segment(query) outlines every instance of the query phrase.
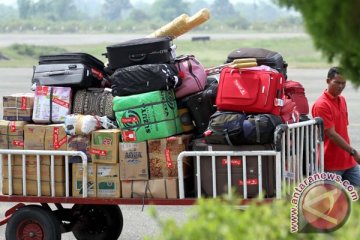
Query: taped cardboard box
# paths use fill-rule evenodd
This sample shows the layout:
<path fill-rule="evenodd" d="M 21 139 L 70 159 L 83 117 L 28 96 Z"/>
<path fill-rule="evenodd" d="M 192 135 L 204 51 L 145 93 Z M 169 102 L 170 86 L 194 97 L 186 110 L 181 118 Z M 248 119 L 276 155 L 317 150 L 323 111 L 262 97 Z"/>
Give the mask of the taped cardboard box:
<path fill-rule="evenodd" d="M 161 179 L 141 180 L 137 180 L 121 181 L 122 187 L 122 198 L 149 198 L 172 199 L 177 199 L 179 194 L 178 187 L 178 182 L 177 178 L 169 178 L 167 179 Z"/>
<path fill-rule="evenodd" d="M 9 121 L 1 120 L 0 121 L 0 148 L 3 149 L 9 149 L 9 140 L 8 127 Z"/>
<path fill-rule="evenodd" d="M 149 180 L 148 159 L 147 143 L 145 140 L 144 142 L 134 143 L 127 143 L 123 142 L 119 144 L 119 149 L 120 171 L 120 180 Z"/>
<path fill-rule="evenodd" d="M 15 121 L 32 121 L 33 108 L 34 102 L 34 94 L 32 93 L 15 93 L 17 94 L 12 94 L 7 96 L 3 96 L 3 118 L 4 120 Z"/>
<path fill-rule="evenodd" d="M 55 182 L 65 182 L 65 166 L 54 166 L 54 174 Z M 51 172 L 50 165 L 42 165 L 41 163 L 40 168 L 40 177 L 41 181 L 50 181 L 51 177 Z M 37 166 L 35 165 L 26 165 L 26 179 L 28 180 L 32 180 L 36 181 L 37 179 Z M 23 177 L 23 167 L 20 165 L 13 165 L 15 166 L 11 166 L 12 175 L 13 179 L 22 179 Z M 8 178 L 8 166 L 3 166 L 3 170 L 2 168 L 4 178 Z"/>
<path fill-rule="evenodd" d="M 44 150 L 45 148 L 45 143 L 46 125 L 32 124 L 26 124 L 24 127 L 24 149 L 29 150 Z"/>
<path fill-rule="evenodd" d="M 53 124 L 49 125 L 46 125 L 45 130 L 45 144 L 44 149 L 47 150 L 67 150 L 67 135 L 65 131 L 64 124 Z"/>
<path fill-rule="evenodd" d="M 12 121 L 0 120 L 0 145 L 1 149 L 24 149 L 24 127 L 27 122 L 23 121 Z"/>
<path fill-rule="evenodd" d="M 119 160 L 119 153 L 120 129 L 103 129 L 101 130 L 97 130 L 92 132 L 91 141 L 91 149 L 90 147 L 91 158 L 94 163 L 119 163 L 118 158 Z"/>
<path fill-rule="evenodd" d="M 29 196 L 38 196 L 38 194 L 37 181 L 30 180 L 26 180 L 26 195 Z M 12 183 L 13 191 L 13 195 L 23 195 L 23 186 L 22 179 L 13 179 L 13 185 Z M 51 186 L 49 181 L 41 181 L 41 196 L 51 196 Z M 61 182 L 55 182 L 55 196 L 60 197 L 66 196 L 65 195 L 65 183 Z M 2 191 L 4 195 L 9 195 L 9 180 L 7 179 L 3 179 L 3 182 Z"/>
<path fill-rule="evenodd" d="M 193 134 L 183 134 L 161 139 L 154 139 L 148 141 L 149 160 L 150 168 L 150 179 L 164 178 L 173 177 L 178 177 L 178 169 L 177 158 L 180 153 L 184 151 L 188 150 L 189 143 L 192 138 Z M 191 157 L 185 157 L 183 160 L 183 168 L 184 176 L 187 176 L 191 174 L 191 169 L 193 166 Z"/>
<path fill-rule="evenodd" d="M 81 151 L 85 153 L 87 157 L 87 161 L 91 163 L 91 159 L 90 148 L 91 143 L 90 139 L 91 135 L 76 135 L 74 136 L 68 136 L 67 141 L 67 150 L 70 151 Z M 73 156 L 69 157 L 69 162 L 72 163 L 81 163 L 82 161 L 81 157 L 77 156 Z"/>
<path fill-rule="evenodd" d="M 97 192 L 97 197 L 116 198 L 120 198 L 121 196 L 121 189 L 119 171 L 119 165 L 118 163 L 116 164 L 96 164 L 96 170 L 97 174 L 96 179 L 97 184 L 96 188 Z"/>
<path fill-rule="evenodd" d="M 66 151 L 67 149 L 67 136 L 65 131 L 64 124 L 53 124 L 49 125 L 45 125 L 45 134 L 44 149 L 47 150 L 61 150 Z M 54 160 L 56 163 L 56 165 L 60 165 L 60 162 L 64 164 L 65 158 L 64 156 L 54 156 Z"/>
<path fill-rule="evenodd" d="M 82 197 L 83 195 L 83 164 L 81 163 L 73 163 L 72 166 L 72 196 L 75 197 Z M 88 180 L 87 185 L 87 193 L 88 197 L 96 197 L 96 165 L 91 163 L 88 163 L 87 168 L 88 175 L 87 180 Z"/>
<path fill-rule="evenodd" d="M 50 141 L 50 137 L 49 136 L 47 140 L 46 138 L 46 134 L 48 127 L 47 125 L 33 124 L 26 124 L 24 127 L 24 149 L 31 150 L 45 150 L 46 145 L 45 143 L 46 141 Z M 52 164 L 51 163 L 50 156 L 40 156 L 40 160 L 41 164 L 48 165 Z M 54 159 L 54 164 L 57 165 L 64 165 L 64 158 L 61 156 L 55 156 Z M 30 164 L 36 164 L 36 156 L 34 155 L 27 155 L 26 157 L 26 161 Z M 15 165 L 21 165 L 23 164 L 19 164 L 15 163 Z M 52 130 L 54 128 L 48 128 Z"/>
<path fill-rule="evenodd" d="M 71 110 L 71 99 L 72 91 L 70 87 L 59 87 L 41 86 L 37 86 L 35 91 L 34 104 L 33 114 L 32 118 L 35 123 L 64 123 L 66 115 L 70 114 Z"/>

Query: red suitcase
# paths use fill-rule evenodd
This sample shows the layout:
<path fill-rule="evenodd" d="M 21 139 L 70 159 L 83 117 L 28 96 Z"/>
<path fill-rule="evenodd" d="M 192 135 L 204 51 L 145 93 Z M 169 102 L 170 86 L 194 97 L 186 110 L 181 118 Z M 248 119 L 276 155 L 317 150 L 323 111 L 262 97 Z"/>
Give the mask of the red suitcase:
<path fill-rule="evenodd" d="M 280 109 L 283 104 L 284 93 L 283 86 L 285 80 L 282 74 L 279 73 L 270 69 L 263 70 L 247 68 L 248 69 L 239 69 L 226 67 L 221 70 L 216 101 L 217 108 L 220 110 L 242 112 L 249 114 L 254 113 L 268 113 L 276 115 L 280 115 Z"/>

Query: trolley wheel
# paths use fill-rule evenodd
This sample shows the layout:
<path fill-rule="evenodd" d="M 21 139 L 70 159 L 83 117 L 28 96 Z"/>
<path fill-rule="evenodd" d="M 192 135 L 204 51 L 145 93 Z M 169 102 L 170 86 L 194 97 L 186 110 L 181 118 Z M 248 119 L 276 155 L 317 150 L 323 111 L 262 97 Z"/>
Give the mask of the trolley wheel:
<path fill-rule="evenodd" d="M 79 210 L 79 215 L 75 222 L 73 226 L 72 231 L 77 240 L 82 240 L 90 239 L 93 240 L 117 240 L 121 233 L 123 226 L 123 216 L 119 206 L 115 205 L 74 205 L 73 210 Z"/>
<path fill-rule="evenodd" d="M 6 228 L 6 234 L 5 232 L 6 239 L 21 239 L 44 240 L 61 240 L 61 235 L 60 224 L 52 212 L 38 206 L 24 206 L 16 211 L 11 217 L 8 222 Z"/>

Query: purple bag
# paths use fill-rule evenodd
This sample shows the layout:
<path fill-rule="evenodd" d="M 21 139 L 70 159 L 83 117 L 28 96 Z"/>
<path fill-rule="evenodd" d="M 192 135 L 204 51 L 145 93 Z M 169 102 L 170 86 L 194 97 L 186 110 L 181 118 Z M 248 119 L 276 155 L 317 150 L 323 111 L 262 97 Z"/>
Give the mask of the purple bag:
<path fill-rule="evenodd" d="M 192 55 L 180 55 L 175 60 L 175 65 L 179 73 L 179 75 L 182 79 L 182 83 L 180 87 L 176 88 L 176 98 L 181 98 L 188 95 L 204 90 L 207 76 L 206 75 L 205 70 L 201 63 Z"/>

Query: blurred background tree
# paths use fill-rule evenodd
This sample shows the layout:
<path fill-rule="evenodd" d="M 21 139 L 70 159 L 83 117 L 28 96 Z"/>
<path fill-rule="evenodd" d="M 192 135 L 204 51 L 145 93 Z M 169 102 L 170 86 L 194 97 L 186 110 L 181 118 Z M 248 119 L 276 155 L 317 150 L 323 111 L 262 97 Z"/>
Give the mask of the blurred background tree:
<path fill-rule="evenodd" d="M 129 0 L 105 0 L 105 2 L 102 9 L 103 16 L 105 19 L 112 20 L 117 20 L 125 18 L 125 17 L 130 11 L 133 7 Z"/>
<path fill-rule="evenodd" d="M 159 18 L 167 22 L 184 13 L 189 13 L 189 6 L 188 2 L 181 0 L 174 1 L 172 0 L 155 0 L 155 1 L 152 5 L 150 10 L 152 15 L 152 17 Z"/>
<path fill-rule="evenodd" d="M 241 31 L 284 32 L 290 32 L 303 31 L 301 15 L 293 11 L 289 11 L 284 7 L 280 7 L 270 0 L 233 1 L 229 0 L 181 0 L 177 1 L 167 0 L 155 0 L 151 1 L 143 0 L 14 0 L 17 4 L 0 4 L 0 14 L 3 18 L 0 22 L 0 33 L 7 33 L 26 32 L 49 33 L 129 33 L 150 33 L 175 18 L 184 13 L 192 15 L 203 8 L 209 8 L 212 17 L 205 23 L 193 30 L 193 32 L 215 33 L 233 33 Z"/>
<path fill-rule="evenodd" d="M 358 87 L 360 86 L 360 27 L 360 0 L 349 1 L 327 0 L 306 1 L 300 0 L 275 0 L 282 6 L 286 6 L 294 9 L 300 12 L 303 16 L 304 23 L 307 30 L 312 37 L 315 45 L 328 59 L 328 62 L 339 61 L 340 65 L 344 70 L 346 76 Z"/>

